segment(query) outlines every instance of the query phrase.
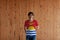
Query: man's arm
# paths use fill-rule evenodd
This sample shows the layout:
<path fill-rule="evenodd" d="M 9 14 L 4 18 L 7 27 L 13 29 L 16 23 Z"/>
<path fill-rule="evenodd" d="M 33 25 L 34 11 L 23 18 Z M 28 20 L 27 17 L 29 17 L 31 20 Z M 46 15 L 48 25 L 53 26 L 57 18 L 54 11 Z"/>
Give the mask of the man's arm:
<path fill-rule="evenodd" d="M 35 28 L 36 30 L 39 29 L 39 26 L 37 21 L 35 19 L 35 23 L 36 27 Z"/>
<path fill-rule="evenodd" d="M 25 32 L 26 32 L 27 28 L 28 27 L 24 27 Z"/>
<path fill-rule="evenodd" d="M 24 30 L 26 33 L 27 27 L 27 21 L 25 21 L 24 26 Z"/>

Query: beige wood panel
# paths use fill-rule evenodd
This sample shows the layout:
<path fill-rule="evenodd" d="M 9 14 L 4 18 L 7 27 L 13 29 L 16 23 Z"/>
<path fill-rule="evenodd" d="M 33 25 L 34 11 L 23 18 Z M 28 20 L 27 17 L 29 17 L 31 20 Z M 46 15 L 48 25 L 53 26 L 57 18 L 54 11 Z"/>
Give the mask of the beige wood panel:
<path fill-rule="evenodd" d="M 0 33 L 1 37 L 0 35 L 0 40 L 25 40 L 25 36 L 24 27 L 24 22 L 27 18 L 28 19 L 27 15 L 29 11 L 30 11 L 34 12 L 35 16 L 35 19 L 38 20 L 39 25 L 40 27 L 37 31 L 37 40 L 60 40 L 60 0 L 0 0 Z"/>

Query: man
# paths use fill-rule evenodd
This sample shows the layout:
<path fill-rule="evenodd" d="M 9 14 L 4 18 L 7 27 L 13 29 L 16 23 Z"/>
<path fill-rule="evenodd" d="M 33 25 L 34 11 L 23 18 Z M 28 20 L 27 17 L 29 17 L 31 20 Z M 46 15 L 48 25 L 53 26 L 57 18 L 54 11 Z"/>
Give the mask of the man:
<path fill-rule="evenodd" d="M 34 19 L 34 15 L 33 12 L 29 12 L 28 15 L 28 17 L 29 19 L 25 21 L 24 27 L 26 35 L 26 40 L 36 40 L 36 31 L 38 28 L 38 24 L 37 20 Z"/>

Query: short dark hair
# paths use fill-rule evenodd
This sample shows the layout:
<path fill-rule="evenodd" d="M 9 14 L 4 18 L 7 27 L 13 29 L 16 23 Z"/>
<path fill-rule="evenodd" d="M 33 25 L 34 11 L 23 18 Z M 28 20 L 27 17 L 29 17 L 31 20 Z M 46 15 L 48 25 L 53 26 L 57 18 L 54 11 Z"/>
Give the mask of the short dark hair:
<path fill-rule="evenodd" d="M 32 14 L 34 17 L 34 13 L 33 12 L 29 12 L 28 15 L 29 16 Z"/>

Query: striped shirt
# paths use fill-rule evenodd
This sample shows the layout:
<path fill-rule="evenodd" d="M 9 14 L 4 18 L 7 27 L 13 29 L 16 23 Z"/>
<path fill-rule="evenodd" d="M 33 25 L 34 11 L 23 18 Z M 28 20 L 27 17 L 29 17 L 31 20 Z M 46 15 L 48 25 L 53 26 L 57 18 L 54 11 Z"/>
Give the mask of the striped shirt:
<path fill-rule="evenodd" d="M 29 20 L 26 20 L 24 26 L 25 27 L 29 30 L 26 31 L 26 35 L 30 35 L 31 36 L 36 35 L 36 31 L 35 28 L 37 28 L 38 24 L 39 23 L 35 20 L 34 19 L 31 23 Z"/>

